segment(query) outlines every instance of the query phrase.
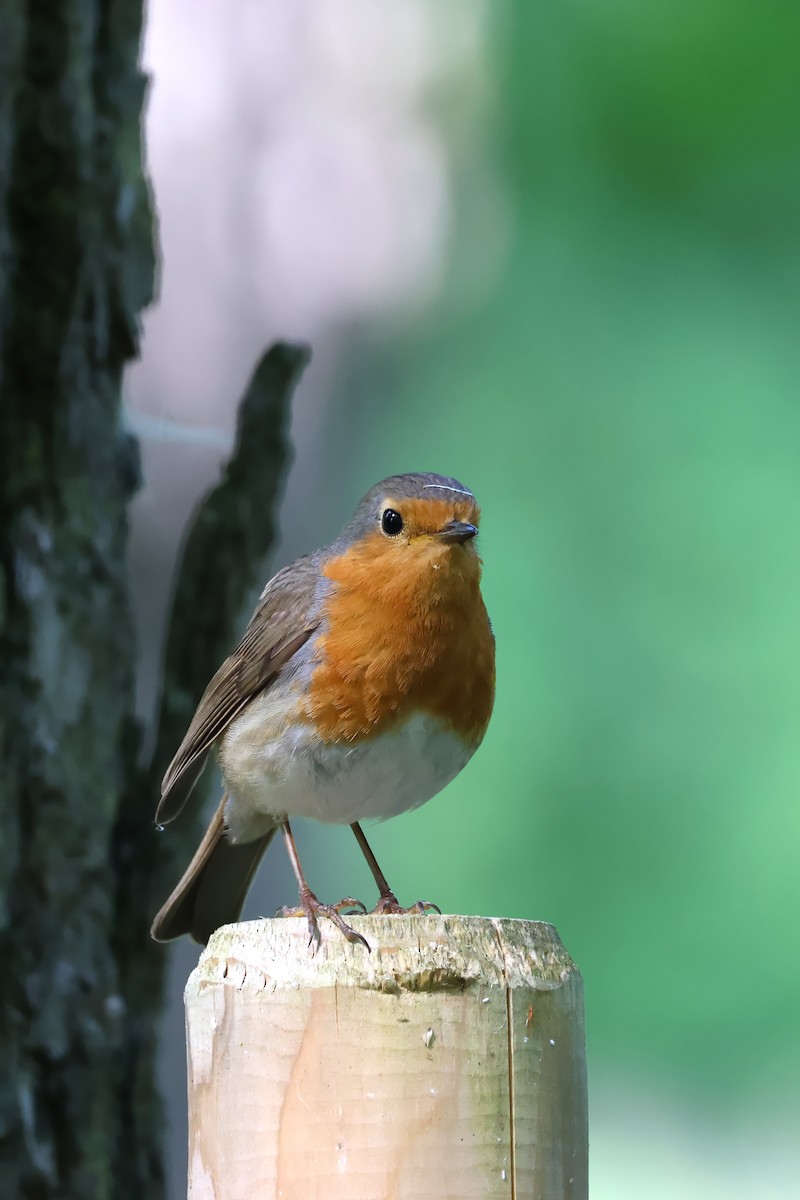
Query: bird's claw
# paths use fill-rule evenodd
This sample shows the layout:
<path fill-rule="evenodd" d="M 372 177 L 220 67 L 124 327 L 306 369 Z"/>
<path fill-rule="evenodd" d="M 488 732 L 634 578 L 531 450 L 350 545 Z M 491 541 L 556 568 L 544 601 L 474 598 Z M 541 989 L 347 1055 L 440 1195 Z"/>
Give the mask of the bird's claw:
<path fill-rule="evenodd" d="M 360 915 L 367 913 L 366 907 L 361 901 L 348 896 L 333 904 L 321 903 L 310 889 L 300 893 L 300 905 L 294 908 L 286 906 L 279 909 L 276 915 L 280 917 L 306 917 L 309 935 L 309 946 L 317 946 L 321 940 L 317 920 L 318 913 L 328 917 L 350 943 L 362 944 L 369 952 L 370 948 L 366 939 L 343 920 L 341 914 Z"/>
<path fill-rule="evenodd" d="M 441 915 L 441 910 L 435 903 L 419 900 L 407 907 L 400 905 L 393 893 L 389 892 L 381 896 L 373 910 L 371 910 L 371 915 L 400 915 L 415 914 L 424 915 L 431 912 Z"/>

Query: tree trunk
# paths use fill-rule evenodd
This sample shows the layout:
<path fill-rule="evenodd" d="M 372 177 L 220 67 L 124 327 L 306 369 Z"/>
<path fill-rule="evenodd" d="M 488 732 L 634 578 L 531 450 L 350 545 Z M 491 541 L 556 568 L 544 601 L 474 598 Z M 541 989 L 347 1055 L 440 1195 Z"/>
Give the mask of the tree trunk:
<path fill-rule="evenodd" d="M 138 446 L 120 426 L 120 384 L 125 363 L 138 351 L 138 314 L 152 296 L 154 265 L 151 216 L 139 149 L 145 81 L 137 66 L 142 17 L 142 0 L 53 0 L 48 6 L 5 0 L 0 18 L 0 545 L 0 1196 L 23 1200 L 158 1200 L 163 1195 L 162 1122 L 154 1068 L 166 954 L 147 937 L 150 921 L 198 831 L 188 820 L 166 846 L 152 826 L 158 782 L 208 679 L 232 644 L 240 613 L 274 540 L 274 513 L 286 463 L 289 400 L 309 352 L 279 342 L 260 360 L 241 404 L 236 447 L 219 484 L 200 507 L 187 538 L 178 574 L 153 761 L 142 763 L 132 695 L 136 656 L 126 590 L 127 505 L 139 481 Z"/>
<path fill-rule="evenodd" d="M 48 4 L 3 0 L 0 29 L 0 689 L 0 1195 L 11 1198 L 159 1196 L 162 1172 L 151 1141 L 145 1170 L 121 1159 L 129 1068 L 124 1055 L 131 1017 L 120 994 L 114 929 L 116 896 L 111 842 L 121 796 L 133 769 L 136 741 L 132 716 L 134 652 L 125 583 L 126 507 L 138 481 L 138 446 L 120 427 L 120 384 L 124 365 L 137 352 L 138 314 L 152 295 L 154 259 L 148 197 L 140 161 L 139 134 L 145 81 L 137 65 L 142 19 L 141 0 L 53 0 Z"/>

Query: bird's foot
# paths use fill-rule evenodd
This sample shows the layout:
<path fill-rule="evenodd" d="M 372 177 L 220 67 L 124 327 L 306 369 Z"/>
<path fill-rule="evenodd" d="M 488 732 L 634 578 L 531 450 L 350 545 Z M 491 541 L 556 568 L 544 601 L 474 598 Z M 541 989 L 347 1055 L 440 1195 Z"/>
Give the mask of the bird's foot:
<path fill-rule="evenodd" d="M 300 893 L 300 905 L 296 907 L 281 907 L 277 913 L 277 917 L 306 917 L 309 934 L 309 946 L 319 944 L 320 936 L 317 918 L 319 914 L 328 917 L 349 942 L 362 944 L 369 952 L 370 948 L 366 939 L 343 920 L 341 914 L 363 914 L 367 911 L 364 903 L 349 896 L 333 904 L 321 903 L 310 889 L 302 889 Z"/>
<path fill-rule="evenodd" d="M 407 907 L 401 906 L 392 891 L 382 894 L 373 910 L 371 910 L 371 915 L 395 915 L 418 914 L 424 915 L 431 912 L 441 915 L 441 910 L 435 903 L 419 900 Z"/>

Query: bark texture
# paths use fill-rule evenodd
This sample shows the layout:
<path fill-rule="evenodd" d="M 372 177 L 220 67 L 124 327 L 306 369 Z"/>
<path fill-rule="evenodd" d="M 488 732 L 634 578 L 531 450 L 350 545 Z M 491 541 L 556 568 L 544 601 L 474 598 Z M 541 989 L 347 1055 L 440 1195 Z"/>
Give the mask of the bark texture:
<path fill-rule="evenodd" d="M 128 502 L 140 479 L 137 444 L 120 425 L 120 385 L 124 366 L 138 350 L 138 314 L 152 296 L 154 269 L 152 220 L 141 162 L 140 129 L 146 82 L 137 65 L 142 21 L 142 0 L 5 0 L 0 15 L 0 1002 L 0 1196 L 30 1200 L 158 1197 L 163 1193 L 160 1110 L 153 1081 L 155 1033 L 165 956 L 149 943 L 151 881 L 161 868 L 161 842 L 152 828 L 157 769 L 139 765 L 139 733 L 132 717 L 135 656 L 125 578 Z M 273 447 L 257 470 L 257 442 L 239 449 L 223 484 L 223 527 L 201 514 L 199 543 L 190 539 L 179 597 L 204 595 L 172 647 L 160 748 L 192 705 L 233 633 L 239 607 L 272 537 L 271 512 L 285 457 L 285 421 L 289 392 L 304 353 L 287 347 L 276 351 L 279 368 L 246 411 L 256 422 L 250 433 Z M 252 516 L 243 492 L 257 497 L 262 526 L 254 543 L 243 536 Z M 213 559 L 214 530 L 225 528 L 228 557 Z"/>
<path fill-rule="evenodd" d="M 3 6 L 0 126 L 0 608 L 2 651 L 0 773 L 0 1031 L 4 1068 L 0 1078 L 0 1194 L 11 1197 L 106 1196 L 114 1194 L 122 1069 L 119 1053 L 126 1020 L 112 942 L 115 896 L 109 848 L 120 797 L 132 762 L 131 711 L 134 655 L 125 586 L 126 507 L 138 480 L 137 444 L 119 426 L 120 382 L 123 368 L 137 349 L 137 315 L 152 294 L 153 258 L 150 214 L 139 149 L 139 128 L 145 81 L 137 67 L 142 3 L 78 0 L 39 5 L 12 0 Z"/>

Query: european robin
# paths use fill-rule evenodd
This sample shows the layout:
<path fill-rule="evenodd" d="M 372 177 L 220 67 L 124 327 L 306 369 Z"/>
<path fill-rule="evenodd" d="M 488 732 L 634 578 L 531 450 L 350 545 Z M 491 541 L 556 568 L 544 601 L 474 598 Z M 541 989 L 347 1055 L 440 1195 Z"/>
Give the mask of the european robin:
<path fill-rule="evenodd" d="M 316 913 L 327 914 L 350 940 L 364 941 L 340 916 L 347 908 L 365 911 L 362 902 L 349 899 L 330 906 L 319 902 L 302 874 L 289 822 L 295 816 L 351 825 L 381 894 L 375 912 L 424 911 L 435 906 L 420 902 L 406 910 L 398 904 L 358 824 L 362 819 L 391 817 L 427 802 L 461 771 L 482 741 L 492 712 L 495 683 L 494 637 L 480 591 L 481 563 L 475 543 L 480 513 L 473 494 L 455 479 L 434 474 L 406 474 L 389 477 L 367 492 L 349 523 L 330 545 L 283 568 L 268 582 L 242 639 L 209 683 L 187 732 L 164 777 L 155 822 L 166 825 L 181 811 L 213 747 L 226 791 L 189 868 L 153 922 L 152 936 L 161 942 L 189 933 L 202 944 L 219 925 L 237 920 L 252 876 L 275 831 L 281 828 L 300 890 L 300 907 L 308 921 L 310 939 L 318 936 Z"/>

